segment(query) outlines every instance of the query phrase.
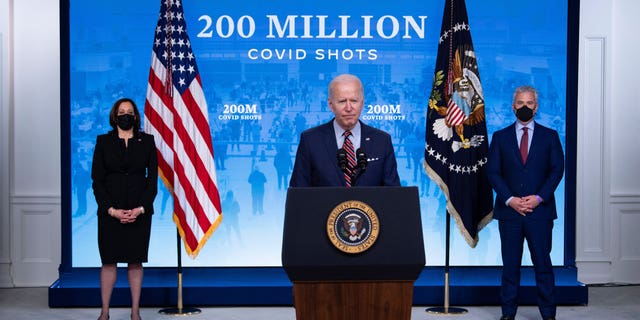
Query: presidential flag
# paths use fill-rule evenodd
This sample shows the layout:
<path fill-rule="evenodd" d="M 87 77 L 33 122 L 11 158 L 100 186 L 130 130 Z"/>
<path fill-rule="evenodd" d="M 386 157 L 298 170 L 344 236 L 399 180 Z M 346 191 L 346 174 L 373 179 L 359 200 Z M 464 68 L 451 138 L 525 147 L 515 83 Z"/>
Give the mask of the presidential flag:
<path fill-rule="evenodd" d="M 188 34 L 181 0 L 162 0 L 158 21 L 156 26 L 144 113 L 145 117 L 145 130 L 154 135 L 158 152 L 158 161 L 159 173 L 166 186 L 173 196 L 173 218 L 188 254 L 194 259 L 220 223 L 222 218 L 221 204 L 218 191 L 207 106 L 197 65 Z"/>
<path fill-rule="evenodd" d="M 445 4 L 431 93 L 429 97 L 426 125 L 425 168 L 430 178 L 439 185 L 446 198 L 448 212 L 455 220 L 460 232 L 471 247 L 475 247 L 478 241 L 478 232 L 492 220 L 493 194 L 486 173 L 488 142 L 485 118 L 484 97 L 476 57 L 471 38 L 471 32 L 464 0 L 447 0 Z"/>

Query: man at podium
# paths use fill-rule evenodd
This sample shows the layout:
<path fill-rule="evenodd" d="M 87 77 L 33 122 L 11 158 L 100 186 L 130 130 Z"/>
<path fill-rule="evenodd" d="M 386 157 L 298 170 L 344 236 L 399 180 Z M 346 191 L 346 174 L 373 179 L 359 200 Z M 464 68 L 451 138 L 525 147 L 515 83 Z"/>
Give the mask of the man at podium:
<path fill-rule="evenodd" d="M 395 155 L 390 135 L 383 131 L 364 124 L 359 118 L 364 106 L 364 89 L 361 81 L 357 76 L 349 74 L 343 74 L 336 77 L 330 82 L 328 90 L 328 104 L 335 117 L 332 120 L 324 124 L 305 130 L 301 134 L 289 187 L 364 186 L 400 186 Z"/>

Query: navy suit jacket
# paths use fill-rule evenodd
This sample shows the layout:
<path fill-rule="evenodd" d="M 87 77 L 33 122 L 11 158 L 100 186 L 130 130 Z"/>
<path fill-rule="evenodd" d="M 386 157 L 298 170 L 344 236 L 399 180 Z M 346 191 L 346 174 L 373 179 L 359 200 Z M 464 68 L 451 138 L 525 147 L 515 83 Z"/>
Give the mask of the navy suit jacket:
<path fill-rule="evenodd" d="M 337 155 L 338 149 L 332 120 L 327 123 L 305 130 L 301 134 L 289 187 L 316 187 L 345 186 L 344 175 L 338 164 Z M 401 186 L 397 170 L 397 165 L 390 134 L 360 122 L 361 128 L 361 140 L 360 147 L 366 154 L 368 162 L 365 172 L 358 178 L 354 186 Z"/>
<path fill-rule="evenodd" d="M 535 123 L 533 133 L 526 164 L 522 162 L 516 135 L 515 122 L 511 125 L 498 131 L 493 134 L 488 156 L 487 170 L 489 181 L 496 193 L 494 212 L 493 217 L 498 220 L 516 218 L 520 216 L 515 210 L 505 205 L 506 200 L 512 196 L 517 197 L 532 195 L 539 195 L 544 201 L 527 216 L 533 219 L 556 219 L 557 215 L 554 192 L 562 178 L 564 169 L 564 155 L 558 133 L 554 130 Z"/>

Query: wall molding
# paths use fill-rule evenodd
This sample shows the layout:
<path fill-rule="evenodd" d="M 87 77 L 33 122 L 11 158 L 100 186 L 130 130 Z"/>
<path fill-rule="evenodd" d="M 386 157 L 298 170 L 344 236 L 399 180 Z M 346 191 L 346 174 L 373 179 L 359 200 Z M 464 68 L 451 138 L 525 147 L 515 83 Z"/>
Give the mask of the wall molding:
<path fill-rule="evenodd" d="M 640 203 L 636 201 L 634 202 L 615 203 L 611 205 L 611 240 L 613 249 L 611 269 L 611 277 L 613 282 L 620 283 L 640 283 L 640 274 L 636 271 L 640 269 L 640 247 L 637 246 L 640 241 L 640 234 L 637 230 L 637 226 L 640 225 Z"/>
<path fill-rule="evenodd" d="M 60 197 L 47 195 L 39 196 L 27 196 L 11 197 L 11 272 L 13 283 L 16 287 L 48 286 L 58 278 L 58 268 L 61 260 L 61 240 L 60 236 L 61 224 L 61 214 Z"/>
<path fill-rule="evenodd" d="M 636 204 L 640 205 L 640 193 L 623 193 L 617 192 L 615 193 L 611 193 L 609 196 L 609 203 L 612 204 Z"/>
<path fill-rule="evenodd" d="M 608 207 L 604 195 L 608 193 L 606 171 L 607 127 L 606 98 L 607 48 L 607 40 L 605 36 L 586 36 L 582 38 L 580 54 L 581 62 L 580 70 L 578 103 L 580 107 L 578 114 L 576 193 L 577 230 L 576 259 L 580 275 L 583 263 L 590 263 L 597 275 L 604 271 L 597 271 L 603 267 L 592 264 L 599 262 L 610 263 L 611 258 L 609 238 L 610 234 L 609 221 L 606 214 Z"/>
<path fill-rule="evenodd" d="M 9 100 L 8 76 L 9 72 L 4 69 L 8 65 L 6 60 L 9 55 L 6 51 L 9 47 L 4 45 L 8 38 L 3 31 L 6 26 L 2 25 L 0 28 L 0 178 L 0 209 L 0 287 L 12 287 L 13 283 L 10 271 L 10 243 L 11 231 L 10 227 L 9 184 L 10 171 L 9 166 L 10 157 L 9 146 Z M 4 12 L 0 15 L 0 20 L 8 19 L 8 14 Z"/>
<path fill-rule="evenodd" d="M 37 195 L 15 195 L 11 196 L 10 204 L 14 205 L 37 204 L 42 204 L 61 205 L 61 195 L 45 194 Z"/>

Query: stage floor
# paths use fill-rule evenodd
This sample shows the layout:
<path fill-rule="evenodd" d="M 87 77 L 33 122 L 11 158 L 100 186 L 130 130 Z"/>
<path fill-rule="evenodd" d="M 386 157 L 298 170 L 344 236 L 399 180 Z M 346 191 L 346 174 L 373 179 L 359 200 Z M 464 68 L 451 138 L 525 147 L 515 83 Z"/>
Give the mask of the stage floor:
<path fill-rule="evenodd" d="M 182 268 L 183 306 L 289 306 L 293 305 L 292 284 L 283 269 L 278 267 L 210 268 L 191 268 Z M 485 305 L 499 305 L 501 267 L 451 267 L 449 274 L 449 300 L 451 306 L 460 305 L 474 306 Z M 64 274 L 49 287 L 49 307 L 100 307 L 99 268 L 75 268 Z M 176 305 L 178 296 L 177 268 L 145 268 L 141 305 L 146 307 Z M 445 275 L 443 267 L 425 267 L 414 286 L 414 305 L 443 305 Z M 554 267 L 556 283 L 556 304 L 561 305 L 586 305 L 588 301 L 588 287 L 577 281 L 577 269 L 570 267 Z M 536 291 L 533 269 L 529 267 L 523 267 L 520 295 L 520 305 L 536 305 Z M 118 276 L 111 303 L 113 307 L 130 305 L 130 297 L 125 268 L 119 268 Z"/>

